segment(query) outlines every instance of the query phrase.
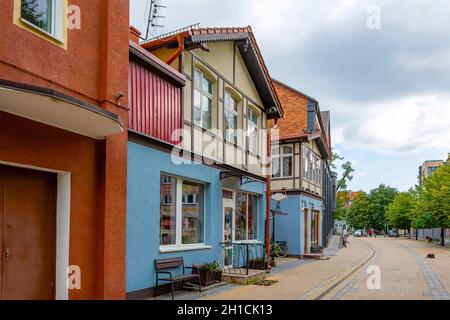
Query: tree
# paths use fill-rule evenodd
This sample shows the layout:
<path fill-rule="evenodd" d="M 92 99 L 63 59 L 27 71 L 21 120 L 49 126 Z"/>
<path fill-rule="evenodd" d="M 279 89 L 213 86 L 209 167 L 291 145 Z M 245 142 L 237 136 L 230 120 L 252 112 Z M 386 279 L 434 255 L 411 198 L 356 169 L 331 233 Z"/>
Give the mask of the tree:
<path fill-rule="evenodd" d="M 410 230 L 413 217 L 412 212 L 415 204 L 416 198 L 416 193 L 412 189 L 407 192 L 402 192 L 397 194 L 394 199 L 389 205 L 386 212 L 386 218 L 389 225 L 390 226 L 397 229 Z"/>
<path fill-rule="evenodd" d="M 441 244 L 445 246 L 444 229 L 450 227 L 450 164 L 445 164 L 434 172 L 431 176 L 424 180 L 418 189 L 419 195 L 417 202 L 413 210 L 413 226 L 416 228 L 441 228 Z"/>
<path fill-rule="evenodd" d="M 393 200 L 396 196 L 398 192 L 395 188 L 381 184 L 378 188 L 371 190 L 369 196 L 369 208 L 368 225 L 372 228 L 378 230 L 383 230 L 386 226 L 386 212 L 388 207 Z"/>
<path fill-rule="evenodd" d="M 337 184 L 336 190 L 337 192 L 342 191 L 347 189 L 347 183 L 353 179 L 353 174 L 354 170 L 351 162 L 347 161 L 341 165 L 342 171 L 343 169 L 342 177 L 338 179 Z M 343 161 L 345 158 L 341 156 L 337 153 L 336 152 L 332 152 L 332 157 L 331 166 L 333 169 L 337 169 L 336 161 Z"/>
<path fill-rule="evenodd" d="M 348 209 L 348 204 L 350 200 L 350 192 L 348 191 L 342 191 L 337 193 L 336 198 L 336 207 L 335 220 L 342 221 L 346 221 L 349 208 Z"/>
<path fill-rule="evenodd" d="M 366 192 L 360 191 L 354 198 L 350 207 L 347 217 L 347 221 L 353 228 L 358 229 L 364 229 L 368 227 L 369 207 L 370 206 L 369 197 Z"/>

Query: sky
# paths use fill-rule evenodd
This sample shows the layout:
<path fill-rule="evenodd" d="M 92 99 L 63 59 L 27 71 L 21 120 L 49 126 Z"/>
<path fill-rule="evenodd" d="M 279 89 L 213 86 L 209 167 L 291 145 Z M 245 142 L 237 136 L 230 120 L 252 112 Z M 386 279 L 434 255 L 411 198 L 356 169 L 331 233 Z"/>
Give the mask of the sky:
<path fill-rule="evenodd" d="M 404 191 L 417 184 L 418 168 L 424 160 L 446 159 L 450 149 L 450 36 L 450 7 L 447 0 L 276 0 L 160 0 L 166 7 L 160 14 L 167 17 L 159 22 L 165 27 L 156 31 L 161 34 L 199 22 L 202 27 L 223 27 L 251 25 L 271 75 L 275 78 L 319 100 L 321 111 L 330 110 L 332 123 L 332 144 L 335 151 L 353 163 L 355 170 L 354 177 L 347 187 L 351 190 L 370 190 L 383 183 Z M 146 0 L 131 0 L 131 24 L 144 31 L 146 27 Z"/>

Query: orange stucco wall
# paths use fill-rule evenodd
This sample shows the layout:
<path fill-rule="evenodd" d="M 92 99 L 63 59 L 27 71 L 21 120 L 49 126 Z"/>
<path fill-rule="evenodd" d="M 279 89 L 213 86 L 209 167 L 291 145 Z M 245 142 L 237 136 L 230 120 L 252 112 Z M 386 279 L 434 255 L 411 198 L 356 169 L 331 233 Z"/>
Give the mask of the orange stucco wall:
<path fill-rule="evenodd" d="M 72 172 L 71 198 L 70 263 L 81 266 L 82 276 L 82 289 L 70 291 L 70 299 L 125 299 L 126 170 L 127 150 L 127 127 L 124 133 L 110 137 L 103 141 L 97 141 L 15 116 L 0 112 L 0 160 L 46 168 Z M 124 125 L 128 123 L 127 117 L 129 22 L 129 0 L 69 0 L 69 5 L 74 4 L 81 8 L 81 30 L 68 30 L 67 50 L 55 45 L 18 26 L 13 23 L 13 0 L 3 2 L 0 12 L 1 29 L 0 40 L 0 78 L 53 89 L 101 107 L 119 115 Z M 126 96 L 117 102 L 117 92 L 123 92 Z"/>

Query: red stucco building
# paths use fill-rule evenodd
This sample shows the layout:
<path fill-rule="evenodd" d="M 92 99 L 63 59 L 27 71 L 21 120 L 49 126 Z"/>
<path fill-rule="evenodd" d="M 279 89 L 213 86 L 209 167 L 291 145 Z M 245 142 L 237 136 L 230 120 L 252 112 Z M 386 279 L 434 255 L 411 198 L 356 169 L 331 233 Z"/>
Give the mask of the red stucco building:
<path fill-rule="evenodd" d="M 125 243 L 127 132 L 128 116 L 129 0 L 84 0 L 70 1 L 39 0 L 33 1 L 9 0 L 2 3 L 0 41 L 0 247 L 1 254 L 0 273 L 0 299 L 121 299 L 125 297 Z M 67 287 L 67 272 L 72 276 Z"/>

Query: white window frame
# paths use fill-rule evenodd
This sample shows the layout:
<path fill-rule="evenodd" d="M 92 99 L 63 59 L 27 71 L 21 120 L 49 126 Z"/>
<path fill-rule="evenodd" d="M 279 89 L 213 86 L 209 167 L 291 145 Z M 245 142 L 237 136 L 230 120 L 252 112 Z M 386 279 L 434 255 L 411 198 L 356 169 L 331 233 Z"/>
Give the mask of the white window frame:
<path fill-rule="evenodd" d="M 194 68 L 194 79 L 193 83 L 194 87 L 194 95 L 193 99 L 194 103 L 192 107 L 192 111 L 194 114 L 194 124 L 204 129 L 209 130 L 213 129 L 213 111 L 214 103 L 213 94 L 203 90 L 202 86 L 203 84 L 203 79 L 206 79 L 211 85 L 211 91 L 214 92 L 214 84 L 211 80 L 203 71 L 198 68 Z M 211 118 L 211 127 L 207 128 L 203 122 L 203 116 L 202 116 L 205 106 L 203 106 L 203 96 L 204 96 L 211 101 L 210 120 Z M 200 123 L 196 122 L 195 115 L 195 109 L 199 109 L 195 105 L 195 90 L 200 94 Z M 200 75 L 200 88 L 196 84 L 196 75 L 197 71 Z"/>
<path fill-rule="evenodd" d="M 238 107 L 238 102 L 231 93 L 227 90 L 225 90 L 224 97 L 224 119 L 226 123 L 228 120 L 227 114 L 231 114 L 234 118 L 235 115 L 236 119 L 235 127 L 232 131 L 228 128 L 225 132 L 225 137 L 226 141 L 228 141 L 234 144 L 238 144 L 238 138 L 237 133 L 239 118 L 237 109 Z M 229 105 L 226 104 L 226 100 L 225 98 L 228 94 L 229 98 L 233 100 L 236 108 L 236 110 L 232 109 Z M 232 133 L 232 135 L 229 134 Z"/>
<path fill-rule="evenodd" d="M 51 13 L 50 17 L 51 21 L 50 20 L 51 26 L 50 31 L 45 30 L 36 25 L 29 21 L 21 17 L 20 16 L 20 21 L 44 34 L 53 38 L 60 42 L 64 41 L 63 33 L 64 23 L 64 17 L 65 13 L 63 9 L 63 5 L 62 0 L 51 0 Z M 22 0 L 20 0 L 20 5 L 22 4 Z"/>
<path fill-rule="evenodd" d="M 302 161 L 302 178 L 307 181 L 319 187 L 323 186 L 322 185 L 322 159 L 307 146 L 302 144 L 302 153 L 301 157 Z"/>
<path fill-rule="evenodd" d="M 193 180 L 183 178 L 170 175 L 171 174 L 162 174 L 160 175 L 170 177 L 176 180 L 176 188 L 175 192 L 176 196 L 176 202 L 175 207 L 176 213 L 175 217 L 176 221 L 175 226 L 176 230 L 175 231 L 176 236 L 175 240 L 175 245 L 160 245 L 159 248 L 161 253 L 182 251 L 186 250 L 207 249 L 212 248 L 206 245 L 206 186 L 204 183 Z M 183 182 L 189 182 L 198 184 L 203 186 L 203 240 L 201 243 L 193 244 L 182 244 L 182 218 L 183 192 Z M 161 243 L 161 238 L 159 239 L 159 243 Z"/>
<path fill-rule="evenodd" d="M 275 177 L 273 174 L 274 174 L 273 169 L 274 167 L 272 166 L 272 178 L 274 179 L 278 179 L 293 178 L 294 172 L 294 148 L 292 144 L 288 144 L 284 145 L 280 145 L 273 148 L 272 147 L 272 151 L 277 149 L 278 147 L 279 151 L 277 155 L 272 153 L 272 161 L 276 159 L 279 159 L 280 171 L 280 177 Z M 284 174 L 283 163 L 283 159 L 286 158 L 291 158 L 292 167 L 291 173 L 290 175 L 286 175 Z M 284 153 L 284 147 L 290 147 L 291 149 L 291 153 Z"/>
<path fill-rule="evenodd" d="M 259 123 L 260 115 L 256 108 L 251 106 L 249 106 L 247 110 L 247 126 L 248 146 L 248 150 L 252 153 L 258 155 L 260 150 L 259 127 Z M 250 136 L 253 129 L 256 133 L 256 149 L 258 150 L 252 150 L 252 145 L 250 142 Z M 253 113 L 256 117 L 255 122 L 251 120 L 250 115 L 250 113 Z"/>

